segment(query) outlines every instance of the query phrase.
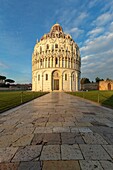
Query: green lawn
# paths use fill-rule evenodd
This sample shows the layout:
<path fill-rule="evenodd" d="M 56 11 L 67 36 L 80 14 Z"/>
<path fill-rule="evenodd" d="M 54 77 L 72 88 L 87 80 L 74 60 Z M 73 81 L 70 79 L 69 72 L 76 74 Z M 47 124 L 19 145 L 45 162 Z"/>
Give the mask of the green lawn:
<path fill-rule="evenodd" d="M 70 94 L 84 98 L 89 100 L 93 100 L 92 101 L 100 103 L 102 105 L 113 108 L 113 91 L 85 91 L 81 92 L 72 92 L 68 93 Z"/>
<path fill-rule="evenodd" d="M 48 93 L 41 92 L 37 92 L 25 91 L 21 92 L 23 91 L 6 91 L 8 92 L 4 91 L 6 92 L 0 92 L 0 113 L 9 109 L 20 105 L 36 98 L 41 96 L 45 94 L 46 94 Z"/>

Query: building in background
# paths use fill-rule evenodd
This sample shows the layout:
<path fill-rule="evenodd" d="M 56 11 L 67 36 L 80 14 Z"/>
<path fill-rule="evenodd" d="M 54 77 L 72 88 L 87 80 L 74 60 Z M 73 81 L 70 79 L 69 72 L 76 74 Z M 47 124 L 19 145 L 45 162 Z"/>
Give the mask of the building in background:
<path fill-rule="evenodd" d="M 80 87 L 80 71 L 81 61 L 79 49 L 78 45 L 77 45 L 69 34 L 64 34 L 62 27 L 58 24 L 54 24 L 56 25 L 53 25 L 49 33 L 44 35 L 36 44 L 32 55 L 32 90 L 35 91 L 78 91 Z"/>
<path fill-rule="evenodd" d="M 100 81 L 99 84 L 99 90 L 113 90 L 113 80 L 107 80 L 103 81 Z"/>

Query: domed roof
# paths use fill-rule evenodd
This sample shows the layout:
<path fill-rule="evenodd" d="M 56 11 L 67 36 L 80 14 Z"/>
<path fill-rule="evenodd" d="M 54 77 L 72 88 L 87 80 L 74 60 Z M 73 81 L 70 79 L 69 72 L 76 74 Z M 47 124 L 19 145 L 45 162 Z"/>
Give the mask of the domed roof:
<path fill-rule="evenodd" d="M 55 31 L 63 32 L 63 30 L 61 26 L 59 26 L 61 25 L 57 23 L 53 25 L 51 29 L 51 32 L 57 32 Z"/>

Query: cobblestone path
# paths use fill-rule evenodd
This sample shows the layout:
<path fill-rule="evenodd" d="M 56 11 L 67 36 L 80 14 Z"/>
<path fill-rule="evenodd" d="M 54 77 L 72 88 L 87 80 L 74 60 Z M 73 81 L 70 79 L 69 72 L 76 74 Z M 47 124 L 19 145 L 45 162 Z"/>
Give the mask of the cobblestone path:
<path fill-rule="evenodd" d="M 99 106 L 89 101 L 64 93 L 50 93 L 15 109 L 6 112 L 0 115 L 0 170 L 104 170 L 113 170 L 113 110 Z"/>

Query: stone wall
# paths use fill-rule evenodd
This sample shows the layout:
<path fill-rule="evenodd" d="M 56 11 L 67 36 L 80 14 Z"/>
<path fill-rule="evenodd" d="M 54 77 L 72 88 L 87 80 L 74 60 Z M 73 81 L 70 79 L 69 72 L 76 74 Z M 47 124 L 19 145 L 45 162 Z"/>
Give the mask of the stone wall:
<path fill-rule="evenodd" d="M 113 90 L 113 80 L 108 80 L 104 81 L 100 81 L 99 84 L 99 90 Z"/>
<path fill-rule="evenodd" d="M 33 86 L 34 91 L 53 91 L 54 89 L 54 81 L 57 80 L 59 81 L 59 89 L 57 90 L 62 91 L 75 91 L 76 89 L 76 92 L 78 87 L 76 83 L 77 81 L 78 83 L 78 77 L 76 71 L 74 70 L 56 69 L 58 70 L 54 69 L 51 69 L 51 68 L 49 69 L 43 69 L 39 70 L 36 72 L 35 73 L 35 81 L 34 79 L 35 83 L 34 82 Z M 54 77 L 54 73 L 57 72 L 59 73 L 58 78 L 56 77 Z M 46 76 L 47 74 L 47 78 Z"/>
<path fill-rule="evenodd" d="M 87 83 L 82 85 L 81 86 L 81 90 L 98 90 L 99 88 L 99 87 L 98 83 Z"/>

